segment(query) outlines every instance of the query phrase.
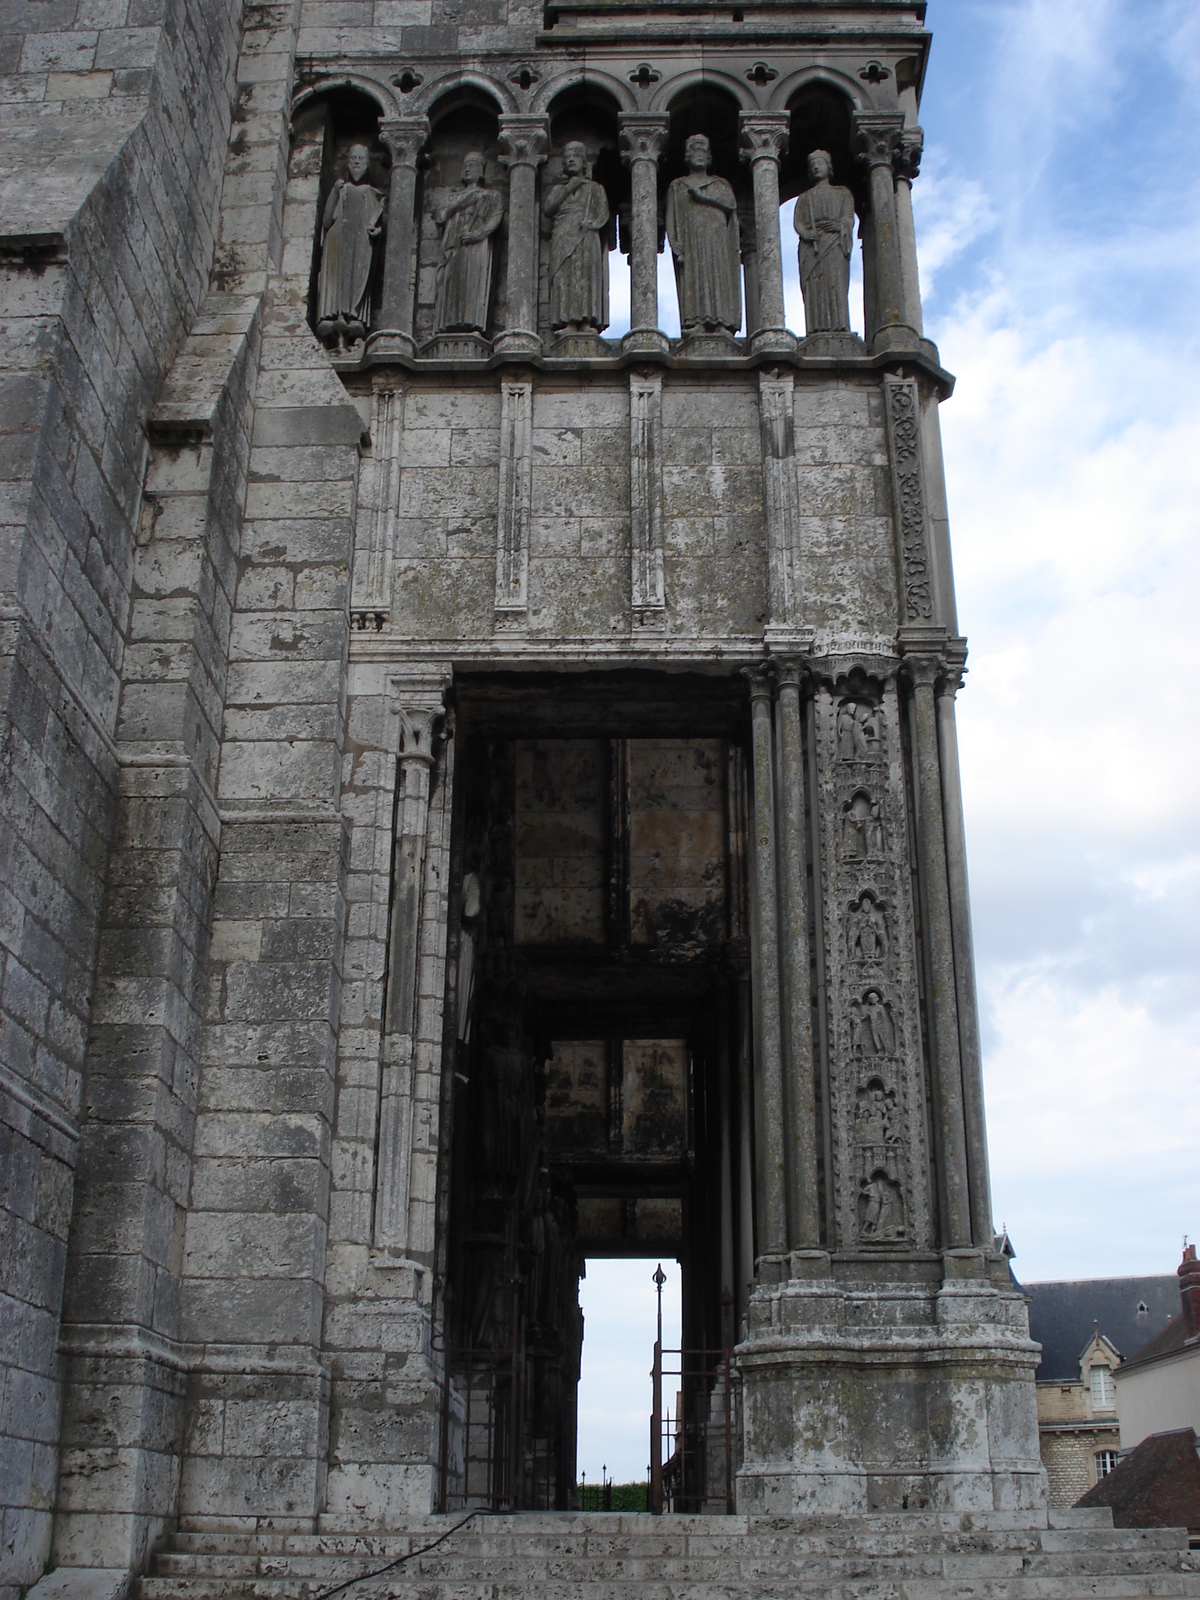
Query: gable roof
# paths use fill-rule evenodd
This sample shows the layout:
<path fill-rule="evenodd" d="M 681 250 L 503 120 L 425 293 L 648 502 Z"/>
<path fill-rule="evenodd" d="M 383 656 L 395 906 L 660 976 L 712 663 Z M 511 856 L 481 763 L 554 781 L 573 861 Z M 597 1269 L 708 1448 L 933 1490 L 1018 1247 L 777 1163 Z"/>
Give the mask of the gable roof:
<path fill-rule="evenodd" d="M 1116 1527 L 1186 1527 L 1190 1530 L 1200 1529 L 1200 1463 L 1195 1432 L 1191 1428 L 1150 1436 L 1119 1461 L 1116 1467 L 1075 1503 L 1079 1506 L 1111 1506 Z"/>
<path fill-rule="evenodd" d="M 1148 1341 L 1168 1328 L 1168 1318 L 1179 1320 L 1181 1308 L 1178 1278 L 1175 1273 L 1153 1276 L 1040 1282 L 1019 1285 L 1029 1299 L 1030 1336 L 1043 1345 L 1042 1359 L 1035 1375 L 1038 1381 L 1078 1381 L 1080 1356 L 1093 1336 L 1093 1324 L 1098 1324 L 1101 1335 L 1127 1360 L 1141 1351 Z"/>

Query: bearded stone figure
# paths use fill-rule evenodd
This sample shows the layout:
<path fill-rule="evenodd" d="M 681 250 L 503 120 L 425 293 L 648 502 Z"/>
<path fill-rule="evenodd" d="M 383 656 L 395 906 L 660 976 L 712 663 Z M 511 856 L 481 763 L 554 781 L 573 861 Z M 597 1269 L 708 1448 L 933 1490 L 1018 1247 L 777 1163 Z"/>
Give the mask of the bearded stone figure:
<path fill-rule="evenodd" d="M 853 192 L 832 183 L 832 161 L 828 153 L 819 149 L 809 156 L 807 168 L 813 184 L 798 197 L 792 218 L 799 237 L 799 268 L 805 308 L 806 332 L 850 330 L 848 302 L 850 265 L 855 215 Z"/>
<path fill-rule="evenodd" d="M 435 220 L 442 231 L 435 312 L 435 331 L 471 331 L 482 333 L 486 330 L 491 287 L 493 237 L 503 216 L 503 197 L 486 187 L 484 156 L 470 151 L 463 160 L 460 190 L 435 211 Z"/>
<path fill-rule="evenodd" d="M 602 236 L 611 215 L 604 189 L 590 177 L 586 148 L 580 140 L 567 143 L 563 153 L 563 182 L 551 188 L 543 201 L 543 212 L 553 222 L 550 244 L 550 320 L 552 329 L 573 332 L 583 330 L 601 331 L 609 322 L 608 274 Z"/>
<path fill-rule="evenodd" d="M 326 341 L 342 339 L 347 342 L 364 337 L 369 323 L 370 282 L 375 244 L 382 231 L 385 197 L 366 180 L 370 157 L 366 145 L 354 144 L 348 152 L 348 177 L 336 181 L 328 197 L 322 220 L 322 255 L 318 288 L 317 334 Z"/>
<path fill-rule="evenodd" d="M 669 185 L 665 225 L 675 262 L 681 326 L 684 333 L 714 331 L 736 332 L 741 322 L 740 248 L 736 198 L 729 182 L 710 173 L 711 149 L 706 135 L 692 135 L 685 144 L 686 174 Z"/>

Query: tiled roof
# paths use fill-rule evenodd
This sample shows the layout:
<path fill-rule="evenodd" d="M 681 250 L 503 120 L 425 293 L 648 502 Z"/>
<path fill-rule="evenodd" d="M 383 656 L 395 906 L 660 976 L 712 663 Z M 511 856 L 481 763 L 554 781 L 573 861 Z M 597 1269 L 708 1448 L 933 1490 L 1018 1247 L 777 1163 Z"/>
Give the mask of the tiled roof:
<path fill-rule="evenodd" d="M 1179 1283 L 1175 1273 L 1154 1276 L 1041 1282 L 1019 1285 L 1030 1300 L 1030 1335 L 1043 1345 L 1043 1355 L 1035 1377 L 1040 1381 L 1066 1381 L 1079 1379 L 1079 1358 L 1098 1323 L 1100 1332 L 1126 1360 L 1141 1351 L 1148 1341 L 1168 1329 L 1168 1319 L 1180 1320 L 1181 1310 Z"/>
<path fill-rule="evenodd" d="M 1200 1531 L 1200 1463 L 1195 1432 L 1189 1428 L 1147 1437 L 1076 1503 L 1080 1506 L 1111 1506 L 1116 1527 L 1183 1527 Z"/>

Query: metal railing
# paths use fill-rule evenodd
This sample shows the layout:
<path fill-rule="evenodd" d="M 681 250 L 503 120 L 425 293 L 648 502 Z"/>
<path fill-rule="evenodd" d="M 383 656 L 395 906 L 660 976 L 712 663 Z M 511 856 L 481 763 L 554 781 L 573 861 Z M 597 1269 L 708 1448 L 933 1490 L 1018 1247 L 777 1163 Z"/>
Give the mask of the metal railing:
<path fill-rule="evenodd" d="M 726 1514 L 734 1511 L 733 1474 L 733 1426 L 730 1316 L 732 1299 L 727 1290 L 722 1297 L 723 1344 L 721 1348 L 664 1349 L 662 1345 L 661 1292 L 665 1277 L 660 1266 L 654 1276 L 659 1295 L 658 1335 L 654 1345 L 650 1434 L 650 1474 L 648 1503 L 651 1513 L 710 1510 L 723 1503 Z M 674 1415 L 663 1412 L 664 1378 L 678 1378 L 677 1400 Z"/>

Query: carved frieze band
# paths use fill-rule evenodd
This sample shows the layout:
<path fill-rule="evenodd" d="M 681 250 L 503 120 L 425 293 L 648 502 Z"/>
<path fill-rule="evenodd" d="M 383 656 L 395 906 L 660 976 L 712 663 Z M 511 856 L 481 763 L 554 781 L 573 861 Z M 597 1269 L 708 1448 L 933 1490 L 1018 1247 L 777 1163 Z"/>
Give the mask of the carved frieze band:
<path fill-rule="evenodd" d="M 382 616 L 391 609 L 399 495 L 399 484 L 404 395 L 401 388 L 380 385 L 372 393 L 372 405 L 370 466 L 360 503 L 357 547 L 361 555 L 356 566 L 352 611 Z"/>
<path fill-rule="evenodd" d="M 794 383 L 792 373 L 773 374 L 762 372 L 759 378 L 764 487 L 769 553 L 769 623 L 777 627 L 794 625 L 798 615 L 799 581 L 798 523 L 799 517 L 799 490 L 795 452 Z"/>
<path fill-rule="evenodd" d="M 921 444 L 920 395 L 915 381 L 888 374 L 883 378 L 901 593 L 901 622 L 928 622 L 933 616 L 932 576 L 929 552 L 928 521 Z"/>
<path fill-rule="evenodd" d="M 526 380 L 505 380 L 501 386 L 499 489 L 495 604 L 497 626 L 523 626 L 527 615 L 530 514 L 532 486 L 532 383 Z"/>
<path fill-rule="evenodd" d="M 633 626 L 661 625 L 666 613 L 662 527 L 662 378 L 658 373 L 643 376 L 632 375 L 630 380 L 631 579 Z"/>
<path fill-rule="evenodd" d="M 907 871 L 908 844 L 895 679 L 883 686 L 859 673 L 819 687 L 815 697 L 818 771 L 822 790 L 821 843 L 823 856 L 825 962 L 829 994 L 830 1100 L 837 1248 L 926 1249 L 931 1236 L 924 1175 L 926 1168 L 924 1096 L 914 927 Z"/>

